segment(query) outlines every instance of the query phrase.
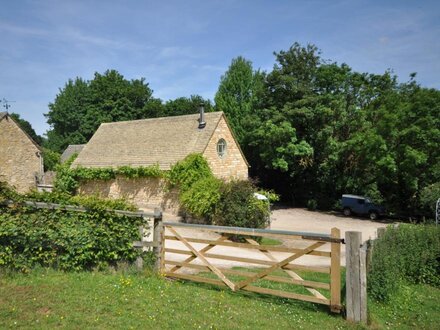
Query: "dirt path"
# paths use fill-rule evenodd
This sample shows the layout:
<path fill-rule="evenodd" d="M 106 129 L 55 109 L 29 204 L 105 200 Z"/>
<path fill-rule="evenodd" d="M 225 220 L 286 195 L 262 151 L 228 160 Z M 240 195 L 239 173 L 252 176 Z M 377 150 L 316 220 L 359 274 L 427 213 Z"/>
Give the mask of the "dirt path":
<path fill-rule="evenodd" d="M 375 237 L 377 228 L 386 226 L 386 223 L 376 222 L 365 219 L 344 217 L 337 214 L 332 214 L 320 212 L 313 212 L 303 209 L 293 208 L 275 209 L 272 215 L 271 229 L 278 230 L 282 230 L 317 233 L 324 234 L 330 234 L 331 227 L 338 227 L 341 231 L 341 237 L 343 238 L 346 231 L 361 231 L 363 240 Z M 216 246 L 208 252 L 210 253 L 231 256 L 238 256 L 246 258 L 267 259 L 260 251 L 239 248 L 220 246 Z M 294 264 L 314 266 L 329 266 L 330 262 L 330 258 L 315 256 L 304 256 L 296 260 Z M 182 236 L 209 239 L 217 239 L 219 235 L 208 231 L 179 228 L 177 230 Z M 249 264 L 217 259 L 209 259 L 215 266 L 228 268 L 238 266 L 249 267 Z M 303 248 L 312 243 L 310 241 L 298 240 L 282 240 L 284 246 Z M 183 249 L 188 250 L 181 242 L 166 240 L 166 248 Z M 170 253 L 166 253 L 166 259 L 177 261 L 181 261 L 189 256 Z M 289 256 L 289 254 L 283 253 L 272 253 L 279 261 Z M 345 245 L 342 245 L 341 254 L 341 264 L 345 266 Z M 206 246 L 205 244 L 192 243 L 194 247 L 199 250 Z M 318 250 L 325 251 L 330 251 L 330 244 L 326 244 Z M 202 264 L 197 259 L 193 263 Z"/>

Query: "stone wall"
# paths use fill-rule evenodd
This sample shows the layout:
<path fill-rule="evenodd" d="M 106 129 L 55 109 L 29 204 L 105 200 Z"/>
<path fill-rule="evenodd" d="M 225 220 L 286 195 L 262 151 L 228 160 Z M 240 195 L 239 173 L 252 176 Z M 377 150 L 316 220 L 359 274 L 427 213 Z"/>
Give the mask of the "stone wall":
<path fill-rule="evenodd" d="M 3 119 L 0 119 L 0 181 L 4 181 L 13 186 L 21 193 L 27 192 L 31 189 L 36 188 L 36 181 L 35 177 L 41 175 L 42 167 L 42 162 L 40 151 L 33 142 L 7 114 Z"/>
<path fill-rule="evenodd" d="M 221 118 L 217 128 L 213 134 L 203 154 L 207 160 L 215 176 L 219 178 L 228 179 L 248 179 L 248 167 L 244 158 L 241 153 L 237 144 L 224 118 Z M 225 140 L 227 144 L 226 154 L 221 158 L 217 153 L 217 143 L 222 138 Z"/>
<path fill-rule="evenodd" d="M 165 212 L 173 214 L 178 214 L 179 210 L 178 193 L 177 189 L 168 190 L 166 182 L 162 179 L 156 178 L 142 178 L 130 179 L 119 176 L 113 180 L 93 180 L 80 183 L 79 193 L 90 195 L 94 194 L 106 198 L 124 198 L 134 203 L 140 208 L 147 208 L 152 209 L 156 207 L 160 207 Z"/>

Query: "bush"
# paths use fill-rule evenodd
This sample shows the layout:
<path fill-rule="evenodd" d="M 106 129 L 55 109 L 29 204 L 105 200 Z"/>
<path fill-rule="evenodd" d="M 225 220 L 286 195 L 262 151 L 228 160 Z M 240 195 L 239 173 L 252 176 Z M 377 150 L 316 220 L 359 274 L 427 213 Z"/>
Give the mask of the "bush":
<path fill-rule="evenodd" d="M 13 190 L 6 182 L 0 181 L 0 204 L 6 202 L 4 201 L 13 200 L 18 200 L 20 197 L 20 195 Z"/>
<path fill-rule="evenodd" d="M 435 213 L 437 200 L 440 198 L 440 182 L 433 184 L 426 187 L 422 189 L 420 197 L 420 203 L 426 214 L 431 218 L 435 218 Z"/>
<path fill-rule="evenodd" d="M 374 299 L 382 301 L 388 301 L 393 293 L 399 288 L 400 284 L 404 282 L 413 283 L 424 283 L 436 286 L 440 286 L 440 228 L 432 225 L 414 225 L 404 224 L 395 228 L 390 226 L 386 231 L 383 237 L 375 241 L 371 264 L 368 276 L 368 290 Z"/>
<path fill-rule="evenodd" d="M 266 228 L 269 223 L 269 214 L 270 212 L 266 201 L 259 200 L 253 196 L 256 191 L 255 186 L 249 181 L 232 181 L 222 185 L 220 192 L 220 198 L 215 209 L 213 220 L 213 224 L 224 226 L 230 226 L 254 228 Z"/>
<path fill-rule="evenodd" d="M 220 198 L 220 189 L 222 182 L 211 175 L 194 183 L 188 190 L 180 194 L 180 201 L 183 208 L 193 216 L 205 218 L 209 221 Z"/>
<path fill-rule="evenodd" d="M 105 199 L 95 195 L 79 195 L 73 196 L 67 193 L 63 192 L 41 192 L 33 191 L 23 196 L 25 200 L 35 201 L 58 204 L 82 206 L 88 209 L 93 210 L 101 210 L 103 211 L 111 209 L 120 210 L 132 211 L 136 211 L 137 207 L 133 204 L 124 199 Z"/>
<path fill-rule="evenodd" d="M 171 186 L 178 186 L 181 192 L 183 193 L 189 190 L 193 184 L 200 180 L 213 176 L 212 172 L 205 158 L 200 154 L 191 154 L 181 161 L 176 163 L 171 169 L 168 174 L 168 179 Z"/>
<path fill-rule="evenodd" d="M 5 208 L 0 215 L 0 266 L 15 270 L 26 271 L 38 265 L 45 267 L 52 267 L 63 270 L 89 270 L 96 267 L 100 268 L 116 264 L 122 261 L 133 262 L 139 254 L 132 246 L 132 242 L 139 239 L 138 227 L 142 224 L 142 219 L 116 215 L 112 212 L 102 211 L 107 206 L 104 204 L 90 212 L 73 212 L 58 210 L 38 210 L 28 207 Z"/>
<path fill-rule="evenodd" d="M 44 171 L 52 171 L 56 169 L 56 166 L 60 164 L 61 158 L 60 160 L 61 155 L 58 153 L 49 149 L 45 148 L 43 148 L 43 155 Z"/>
<path fill-rule="evenodd" d="M 317 209 L 318 205 L 317 201 L 313 199 L 311 199 L 307 201 L 307 209 L 313 211 L 315 211 Z"/>

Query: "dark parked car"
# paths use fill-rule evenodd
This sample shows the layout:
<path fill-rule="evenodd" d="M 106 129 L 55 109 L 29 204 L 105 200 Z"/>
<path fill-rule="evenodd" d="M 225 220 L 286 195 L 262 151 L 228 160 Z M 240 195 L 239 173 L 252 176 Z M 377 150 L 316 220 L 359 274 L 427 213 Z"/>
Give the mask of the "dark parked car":
<path fill-rule="evenodd" d="M 362 196 L 353 195 L 347 194 L 342 195 L 341 203 L 344 215 L 349 216 L 352 214 L 365 215 L 369 215 L 370 220 L 376 220 L 381 216 L 385 215 L 385 209 L 383 206 L 372 203 L 370 199 L 366 197 Z"/>

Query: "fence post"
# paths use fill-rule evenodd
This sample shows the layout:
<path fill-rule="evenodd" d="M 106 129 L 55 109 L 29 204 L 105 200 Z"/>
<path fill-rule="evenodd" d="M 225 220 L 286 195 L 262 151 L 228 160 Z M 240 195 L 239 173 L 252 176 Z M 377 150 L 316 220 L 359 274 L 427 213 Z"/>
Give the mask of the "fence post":
<path fill-rule="evenodd" d="M 349 231 L 345 233 L 346 251 L 346 302 L 347 320 L 357 322 L 361 322 L 366 323 L 367 319 L 366 290 L 366 259 L 365 261 L 366 253 L 364 249 L 361 253 L 362 236 L 361 232 Z"/>
<path fill-rule="evenodd" d="M 164 264 L 163 263 L 163 251 L 164 229 L 162 221 L 162 211 L 158 208 L 154 208 L 154 214 L 153 237 L 153 242 L 154 244 L 153 251 L 156 258 L 155 267 L 155 271 L 159 273 L 162 272 Z"/>
<path fill-rule="evenodd" d="M 135 262 L 135 265 L 138 270 L 142 270 L 143 268 L 143 259 L 141 254 L 140 256 L 138 256 Z M 144 227 L 142 224 L 140 227 L 139 225 L 139 230 L 140 242 L 142 243 L 144 239 Z M 146 221 L 146 219 L 144 216 L 143 218 L 143 222 L 145 225 Z M 141 251 L 143 250 L 143 247 L 140 247 Z"/>
<path fill-rule="evenodd" d="M 332 242 L 331 245 L 331 275 L 330 273 L 331 278 L 330 289 L 331 287 L 330 298 L 330 308 L 332 312 L 339 313 L 341 309 L 341 276 L 340 261 L 341 243 Z M 340 230 L 337 228 L 331 228 L 331 237 L 333 238 L 340 239 Z"/>

